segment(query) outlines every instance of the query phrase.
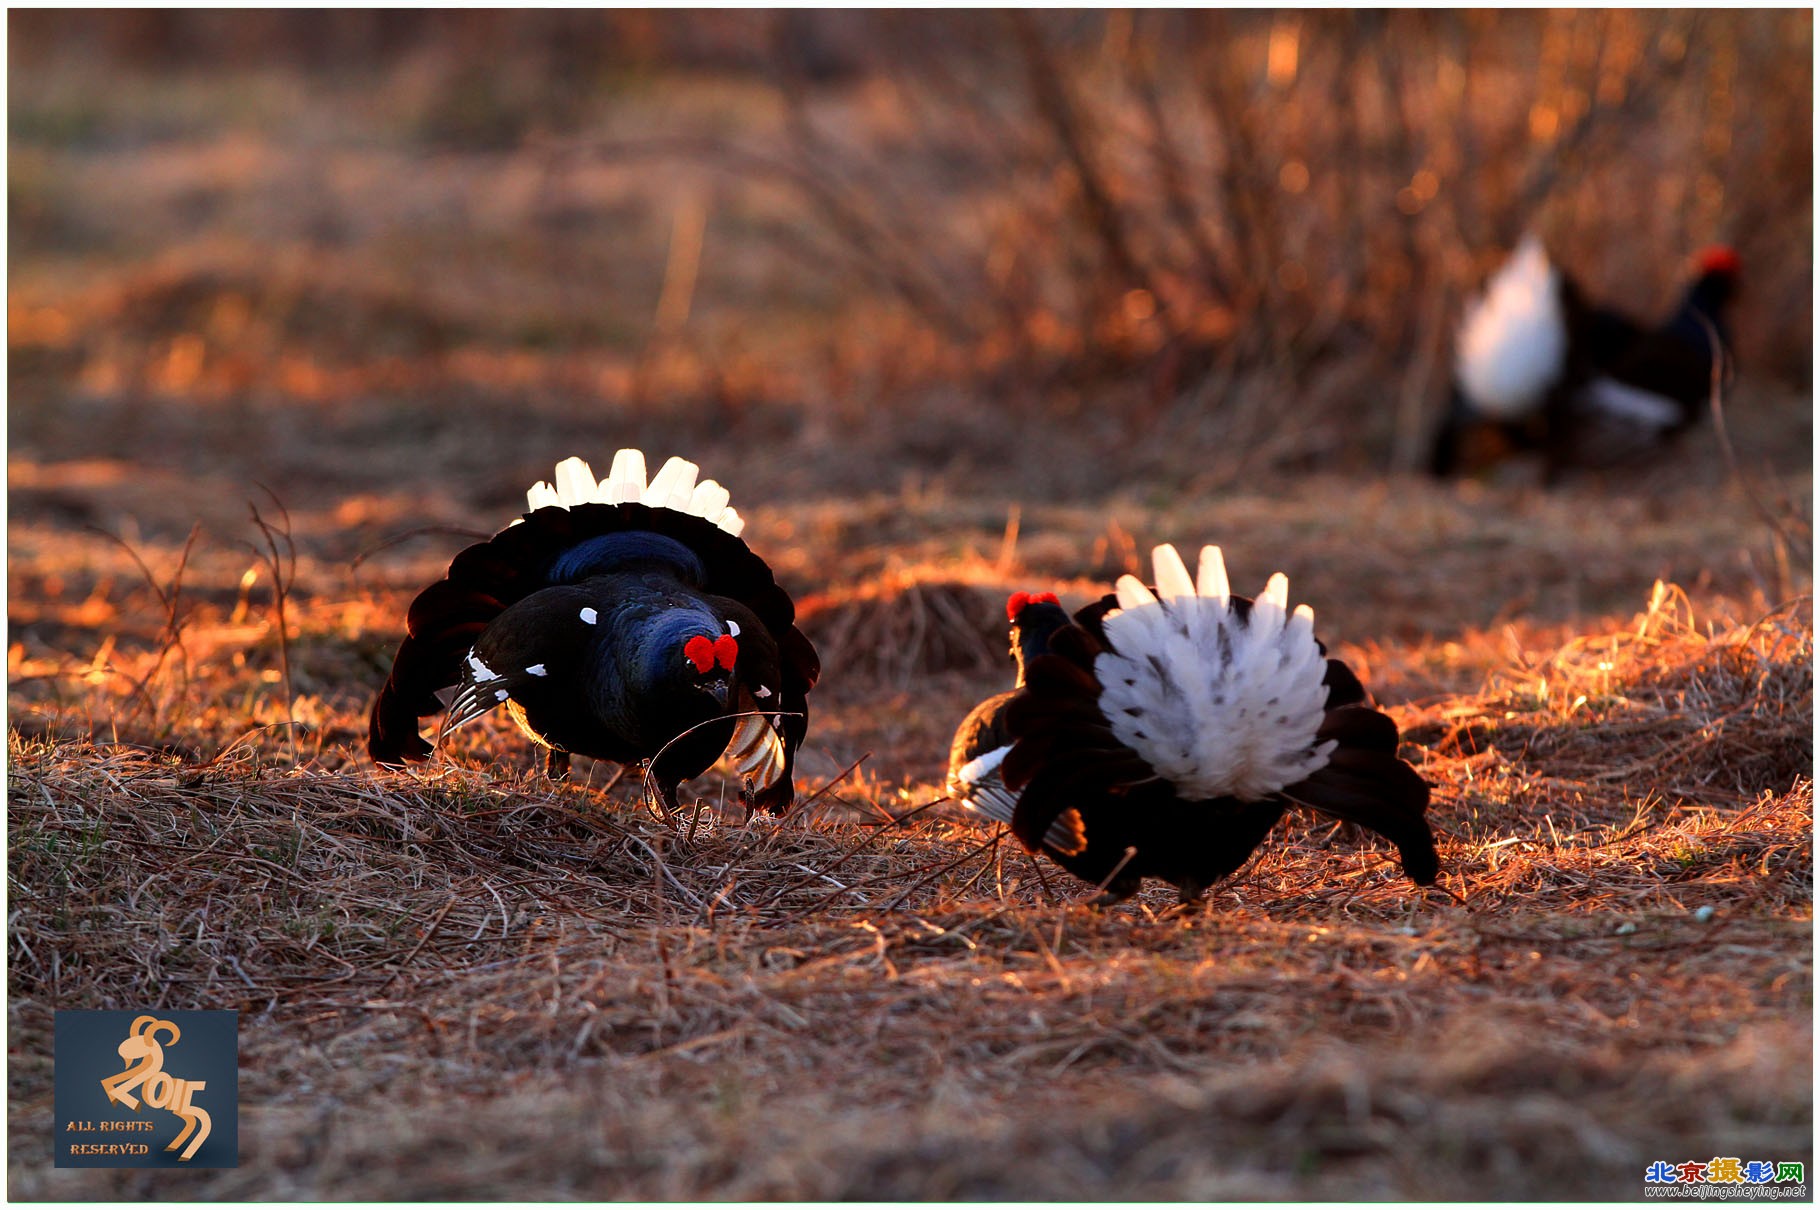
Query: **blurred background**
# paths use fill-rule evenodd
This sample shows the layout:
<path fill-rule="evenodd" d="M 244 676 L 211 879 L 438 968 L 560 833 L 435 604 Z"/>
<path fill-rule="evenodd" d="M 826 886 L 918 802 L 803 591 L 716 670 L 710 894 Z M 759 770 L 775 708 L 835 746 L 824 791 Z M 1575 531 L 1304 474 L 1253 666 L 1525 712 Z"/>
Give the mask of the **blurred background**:
<path fill-rule="evenodd" d="M 1746 289 L 1734 319 L 1742 387 L 1731 404 L 1742 441 L 1806 456 L 1811 408 L 1812 22 L 1809 12 L 541 12 L 11 12 L 9 13 L 9 426 L 16 489 L 32 490 L 32 465 L 82 457 L 164 467 L 190 483 L 258 480 L 294 502 L 446 487 L 465 504 L 504 504 L 560 454 L 627 443 L 741 462 L 740 491 L 829 494 L 934 482 L 992 495 L 1090 499 L 1137 482 L 1198 491 L 1288 470 L 1377 474 L 1416 467 L 1443 402 L 1460 304 L 1530 226 L 1592 295 L 1646 318 L 1667 313 L 1697 247 L 1726 240 L 1741 251 Z"/>

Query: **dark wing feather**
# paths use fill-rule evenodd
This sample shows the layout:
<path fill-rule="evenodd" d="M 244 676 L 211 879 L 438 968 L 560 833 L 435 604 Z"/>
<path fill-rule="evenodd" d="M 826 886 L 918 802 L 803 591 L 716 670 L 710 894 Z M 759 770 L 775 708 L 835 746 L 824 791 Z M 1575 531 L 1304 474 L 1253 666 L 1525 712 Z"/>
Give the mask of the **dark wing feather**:
<path fill-rule="evenodd" d="M 1329 708 L 1316 734 L 1317 743 L 1334 739 L 1340 748 L 1382 752 L 1394 756 L 1399 746 L 1399 733 L 1394 721 L 1380 711 L 1359 705 L 1347 705 L 1337 708 Z"/>
<path fill-rule="evenodd" d="M 1339 660 L 1330 658 L 1327 662 L 1327 670 L 1322 682 L 1328 687 L 1327 710 L 1332 711 L 1345 706 L 1368 704 L 1369 696 L 1363 685 L 1349 667 Z M 1317 645 L 1323 652 L 1327 649 L 1317 641 Z"/>
<path fill-rule="evenodd" d="M 1101 651 L 1108 645 L 1104 629 L 1104 619 L 1107 614 L 1118 607 L 1116 593 L 1107 593 L 1098 600 L 1090 603 L 1074 613 L 1074 623 L 1081 633 L 1093 640 Z M 1055 640 L 1064 635 L 1065 631 L 1051 637 L 1051 650 L 1056 651 Z"/>
<path fill-rule="evenodd" d="M 1658 329 L 1642 336 L 1611 362 L 1606 371 L 1612 378 L 1628 386 L 1673 400 L 1681 409 L 1681 425 L 1689 425 L 1701 415 L 1700 407 L 1710 395 L 1713 363 L 1712 352 L 1703 331 L 1697 333 L 1697 343 L 1686 339 L 1675 329 Z"/>
<path fill-rule="evenodd" d="M 1011 821 L 1012 832 L 1028 852 L 1040 851 L 1044 837 L 1064 812 L 1072 809 L 1071 798 L 1079 789 L 1073 781 L 1067 762 L 1052 760 L 1042 765 L 1020 785 L 1007 776 L 1006 783 L 1020 794 Z"/>
<path fill-rule="evenodd" d="M 1156 781 L 1155 771 L 1115 736 L 1097 704 L 1102 687 L 1092 671 L 1094 659 L 1106 648 L 1096 629 L 1105 612 L 1100 602 L 1086 608 L 1089 621 L 1061 628 L 1049 638 L 1050 653 L 1032 660 L 1025 669 L 1027 683 L 1006 708 L 1006 727 L 1016 741 L 1000 769 L 1008 787 L 1021 792 L 1011 830 L 1030 851 L 1037 851 L 1059 818 L 1072 809 L 1081 808 L 1087 846 L 1094 844 L 1094 824 L 1086 806 L 1106 796 Z"/>
<path fill-rule="evenodd" d="M 958 726 L 951 745 L 949 770 L 950 778 L 969 762 L 1010 743 L 1010 737 L 1004 718 L 1005 710 L 1016 691 L 1006 691 L 987 698 L 974 707 Z"/>
<path fill-rule="evenodd" d="M 1439 864 L 1433 833 L 1424 816 L 1430 797 L 1430 786 L 1407 763 L 1384 751 L 1338 748 L 1327 765 L 1303 781 L 1282 791 L 1284 796 L 1300 804 L 1369 829 L 1391 840 L 1398 848 L 1404 870 L 1418 885 L 1433 885 L 1438 874 Z"/>

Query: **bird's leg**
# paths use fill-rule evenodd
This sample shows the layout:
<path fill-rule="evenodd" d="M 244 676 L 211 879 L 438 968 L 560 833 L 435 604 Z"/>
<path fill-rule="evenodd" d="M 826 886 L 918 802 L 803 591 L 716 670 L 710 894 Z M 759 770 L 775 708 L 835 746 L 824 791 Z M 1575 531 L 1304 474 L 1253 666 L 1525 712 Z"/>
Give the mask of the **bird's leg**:
<path fill-rule="evenodd" d="M 571 753 L 560 749 L 551 748 L 546 751 L 545 774 L 551 781 L 562 781 L 567 779 L 570 773 Z"/>
<path fill-rule="evenodd" d="M 1543 483 L 1546 488 L 1554 488 L 1560 485 L 1572 465 L 1576 451 L 1575 417 L 1569 400 L 1558 387 L 1551 395 L 1545 407 L 1545 428 L 1542 438 L 1544 460 Z"/>
<path fill-rule="evenodd" d="M 1106 908 L 1121 902 L 1136 893 L 1141 887 L 1142 875 L 1126 869 L 1139 854 L 1135 847 L 1127 846 L 1120 860 L 1099 884 L 1103 893 L 1089 903 L 1094 908 Z"/>
<path fill-rule="evenodd" d="M 1142 878 L 1124 878 L 1111 881 L 1100 895 L 1089 901 L 1089 907 L 1102 909 L 1114 906 L 1135 894 L 1141 888 Z"/>
<path fill-rule="evenodd" d="M 653 776 L 651 780 L 656 791 L 660 812 L 666 820 L 672 817 L 680 810 L 677 795 L 679 781 L 659 776 Z"/>

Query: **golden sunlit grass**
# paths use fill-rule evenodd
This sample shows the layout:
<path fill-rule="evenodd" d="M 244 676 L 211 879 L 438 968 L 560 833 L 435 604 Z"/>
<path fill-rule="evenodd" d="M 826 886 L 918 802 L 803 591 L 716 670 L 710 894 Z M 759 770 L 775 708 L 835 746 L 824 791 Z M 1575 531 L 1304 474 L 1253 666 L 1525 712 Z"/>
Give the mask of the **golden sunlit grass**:
<path fill-rule="evenodd" d="M 172 590 L 174 562 L 83 597 L 54 618 L 67 651 L 101 642 L 86 666 L 14 647 L 9 775 L 14 1037 L 47 1038 L 52 1006 L 237 1007 L 243 1014 L 242 1169 L 182 1175 L 61 1173 L 37 1163 L 50 1067 L 33 1044 L 14 1058 L 14 1191 L 390 1197 L 519 1192 L 630 1196 L 1518 1196 L 1541 1175 L 1587 1197 L 1626 1192 L 1637 1156 L 1725 1149 L 1804 1154 L 1811 985 L 1811 607 L 1705 612 L 1672 585 L 1582 635 L 1485 629 L 1430 643 L 1357 648 L 1435 790 L 1444 892 L 1416 893 L 1386 851 L 1348 831 L 1298 817 L 1202 910 L 1175 912 L 1161 891 L 1113 913 L 1072 906 L 1091 892 L 936 803 L 948 726 L 1009 672 L 974 651 L 994 643 L 1002 582 L 1086 590 L 1022 566 L 1061 535 L 1007 541 L 981 527 L 983 554 L 905 571 L 808 600 L 804 624 L 841 667 L 818 699 L 809 788 L 828 791 L 782 823 L 739 823 L 709 778 L 691 818 L 666 822 L 642 810 L 635 784 L 549 786 L 508 730 L 481 731 L 417 776 L 376 775 L 353 756 L 402 593 L 347 598 L 322 589 L 342 573 L 306 558 L 292 618 L 298 697 L 285 711 L 268 593 L 233 574 L 254 557 L 202 546 L 185 569 L 181 650 L 168 640 L 153 583 Z M 823 568 L 878 559 L 875 528 L 786 522 L 833 538 L 807 550 Z M 89 564 L 125 561 L 121 546 L 88 539 Z M 1435 677 L 1471 686 L 1410 699 Z M 1093 518 L 1071 543 L 1091 556 Z"/>

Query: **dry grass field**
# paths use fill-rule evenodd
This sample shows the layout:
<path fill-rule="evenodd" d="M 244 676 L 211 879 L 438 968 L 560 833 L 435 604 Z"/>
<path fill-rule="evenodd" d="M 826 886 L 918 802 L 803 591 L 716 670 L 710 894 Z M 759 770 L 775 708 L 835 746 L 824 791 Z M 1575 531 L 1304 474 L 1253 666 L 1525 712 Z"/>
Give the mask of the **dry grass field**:
<path fill-rule="evenodd" d="M 1779 82 L 1811 123 L 1811 17 L 1640 26 L 1573 15 L 1307 32 L 1290 112 L 1312 132 L 1329 35 L 1509 48 L 1487 79 L 1570 93 L 1584 44 L 1604 73 L 1687 63 L 1638 109 L 1599 85 L 1589 94 L 1676 207 L 1653 228 L 1629 222 L 1589 167 L 1446 190 L 1388 250 L 1406 275 L 1379 283 L 1363 245 L 1334 256 L 1338 310 L 1284 295 L 1226 300 L 1256 338 L 1180 321 L 1218 308 L 1169 275 L 1173 244 L 1128 249 L 1151 284 L 1069 295 L 1069 235 L 1041 217 L 1093 190 L 1028 146 L 999 181 L 970 173 L 977 149 L 917 106 L 970 98 L 968 64 L 903 35 L 926 93 L 842 50 L 878 34 L 836 18 L 812 40 L 836 66 L 759 72 L 738 57 L 743 27 L 615 26 L 634 49 L 573 95 L 555 88 L 524 27 L 340 25 L 278 53 L 284 29 L 110 18 L 85 40 L 76 14 L 13 15 L 10 69 L 8 419 L 8 1194 L 17 1199 L 1637 1199 L 1652 1160 L 1812 1157 L 1811 169 L 1809 127 L 1766 144 L 1754 105 Z M 1160 542 L 1220 542 L 1241 590 L 1278 570 L 1404 731 L 1404 754 L 1432 783 L 1442 885 L 1420 893 L 1375 839 L 1298 814 L 1197 908 L 1154 889 L 1115 909 L 941 799 L 948 736 L 972 703 L 1009 683 L 1001 602 L 1020 587 L 1083 603 Z M 427 768 L 381 773 L 363 756 L 364 721 L 414 592 L 571 452 L 604 463 L 621 444 L 693 457 L 727 485 L 825 661 L 792 815 L 746 821 L 710 775 L 683 819 L 647 810 L 636 777 L 585 761 L 559 786 L 503 723 L 472 726 Z M 1487 238 L 1533 184 L 1561 248 L 1644 233 L 1586 270 L 1641 311 L 1667 304 L 1677 259 L 1729 206 L 1751 279 L 1724 453 L 1710 424 L 1651 466 L 1541 488 L 1523 471 L 1443 485 L 1401 471 L 1441 395 L 1449 318 Z M 241 1013 L 240 1167 L 186 1172 L 52 1168 L 52 1014 L 57 1008 L 235 1008 Z M 1105 66 L 1154 29 L 1010 30 L 1053 125 L 1045 65 L 1064 64 L 1079 118 L 1142 132 L 1148 90 Z M 1731 149 L 1674 178 L 1667 132 L 1725 68 L 1740 100 Z M 1286 205 L 1270 238 L 1311 251 L 1331 214 Z M 1265 18 L 1232 45 L 1278 76 L 1284 35 Z M 1011 249 L 983 286 L 956 281 L 971 241 Z M 504 48 L 496 73 L 472 74 L 475 41 Z M 975 135 L 1019 117 L 988 96 Z M 1413 281 L 1440 299 L 1393 318 Z M 1642 46 L 1615 70 L 1598 47 Z M 1019 291 L 1054 305 L 1006 313 Z"/>

